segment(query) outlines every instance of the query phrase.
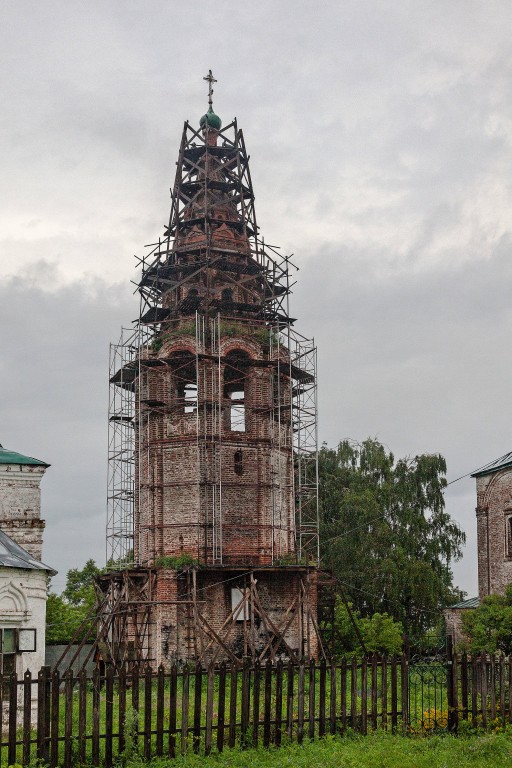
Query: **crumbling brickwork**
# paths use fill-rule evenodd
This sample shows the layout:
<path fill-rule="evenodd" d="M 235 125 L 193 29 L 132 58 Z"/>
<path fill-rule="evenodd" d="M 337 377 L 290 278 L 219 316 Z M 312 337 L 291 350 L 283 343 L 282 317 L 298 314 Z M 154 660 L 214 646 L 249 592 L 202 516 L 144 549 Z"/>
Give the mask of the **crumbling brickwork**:
<path fill-rule="evenodd" d="M 292 323 L 285 299 L 290 291 L 287 259 L 269 257 L 259 237 L 254 210 L 254 199 L 243 138 L 235 122 L 222 132 L 218 117 L 211 123 L 206 115 L 199 131 L 185 123 L 165 243 L 160 242 L 153 261 L 145 265 L 139 286 L 143 299 L 140 323 L 142 342 L 124 380 L 133 388 L 135 448 L 134 555 L 135 564 L 156 574 L 156 596 L 150 610 L 148 658 L 154 665 L 176 659 L 218 660 L 244 656 L 316 656 L 316 571 L 318 552 L 318 522 L 316 518 L 316 396 L 311 393 L 307 409 L 301 409 L 305 392 L 314 392 L 315 370 L 302 354 L 292 352 Z M 294 456 L 308 455 L 300 470 L 299 513 L 295 505 Z M 245 607 L 241 618 L 233 601 L 239 593 Z M 123 376 L 117 373 L 111 381 L 123 383 Z M 308 361 L 317 357 L 312 344 Z M 310 441 L 304 452 L 299 440 Z"/>
<path fill-rule="evenodd" d="M 46 469 L 45 465 L 0 464 L 0 528 L 9 536 L 38 560 L 42 560 L 42 542 L 45 523 L 40 518 L 41 495 L 40 484 Z"/>

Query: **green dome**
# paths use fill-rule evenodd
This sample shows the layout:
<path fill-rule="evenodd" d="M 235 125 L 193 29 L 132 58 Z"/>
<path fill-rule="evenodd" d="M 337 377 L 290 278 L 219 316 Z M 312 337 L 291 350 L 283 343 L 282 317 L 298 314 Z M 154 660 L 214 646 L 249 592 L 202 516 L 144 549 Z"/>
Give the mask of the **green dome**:
<path fill-rule="evenodd" d="M 209 107 L 208 112 L 200 118 L 200 127 L 204 128 L 206 124 L 213 129 L 218 130 L 221 128 L 222 122 L 221 118 L 217 115 L 216 115 L 211 107 Z"/>

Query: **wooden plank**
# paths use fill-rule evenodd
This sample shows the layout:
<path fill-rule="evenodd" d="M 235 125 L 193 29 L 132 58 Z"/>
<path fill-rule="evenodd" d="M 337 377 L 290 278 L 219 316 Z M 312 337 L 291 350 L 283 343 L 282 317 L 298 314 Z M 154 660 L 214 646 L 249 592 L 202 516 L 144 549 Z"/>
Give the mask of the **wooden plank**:
<path fill-rule="evenodd" d="M 45 694 L 44 677 L 44 667 L 38 673 L 38 685 L 37 689 L 38 693 L 37 706 L 37 724 L 36 737 L 37 745 L 36 749 L 37 759 L 42 761 L 44 752 L 44 737 L 45 731 L 44 727 L 45 707 L 44 698 Z M 4 712 L 3 707 L 4 677 L 0 676 L 0 696 L 2 696 L 2 710 L 0 720 L 0 728 L 3 724 L 3 716 Z"/>
<path fill-rule="evenodd" d="M 357 658 L 353 656 L 351 664 L 351 726 L 354 731 L 359 731 L 359 726 L 357 714 L 357 707 L 358 691 L 357 687 L 358 669 L 358 665 Z"/>
<path fill-rule="evenodd" d="M 371 726 L 373 730 L 377 730 L 378 720 L 378 674 L 377 657 L 375 653 L 371 656 Z"/>
<path fill-rule="evenodd" d="M 28 766 L 31 761 L 31 745 L 30 741 L 31 737 L 31 699 L 32 677 L 31 673 L 28 669 L 24 674 L 23 681 L 23 748 L 22 757 L 24 766 Z"/>
<path fill-rule="evenodd" d="M 281 659 L 279 659 L 276 666 L 275 706 L 275 720 L 274 743 L 276 746 L 280 746 L 282 739 L 282 728 L 283 724 L 282 720 L 283 704 L 283 663 Z"/>
<path fill-rule="evenodd" d="M 367 694 L 367 657 L 363 656 L 361 663 L 361 732 L 363 735 L 367 735 L 367 701 L 368 703 Z"/>
<path fill-rule="evenodd" d="M 263 725 L 263 744 L 266 749 L 270 745 L 271 731 L 272 678 L 273 669 L 271 660 L 268 659 L 265 666 L 264 683 L 264 702 Z"/>
<path fill-rule="evenodd" d="M 253 700 L 253 724 L 252 743 L 253 747 L 257 747 L 259 738 L 260 710 L 260 694 L 261 672 L 261 666 L 259 660 L 256 660 L 254 664 Z"/>
<path fill-rule="evenodd" d="M 73 697 L 74 686 L 73 669 L 68 669 L 65 675 L 64 688 L 65 715 L 64 730 L 64 768 L 71 768 L 73 761 L 72 747 L 73 745 Z M 110 768 L 111 763 L 105 762 L 106 768 Z M 109 741 L 107 737 L 106 746 Z"/>
<path fill-rule="evenodd" d="M 465 652 L 461 655 L 460 672 L 461 681 L 460 679 L 461 695 L 462 717 L 466 720 L 468 719 L 469 703 L 468 694 L 469 690 L 468 685 L 468 664 L 467 653 Z"/>
<path fill-rule="evenodd" d="M 118 755 L 122 755 L 124 753 L 126 746 L 125 730 L 126 716 L 126 696 L 127 692 L 126 679 L 126 672 L 124 666 L 119 670 L 118 681 Z"/>
<path fill-rule="evenodd" d="M 287 687 L 286 710 L 286 721 L 287 733 L 289 741 L 293 741 L 294 719 L 294 665 L 291 659 L 288 661 L 287 672 Z"/>
<path fill-rule="evenodd" d="M 309 664 L 308 675 L 308 720 L 308 736 L 310 740 L 313 740 L 315 736 L 315 714 L 316 674 L 316 669 L 315 660 L 311 659 Z"/>
<path fill-rule="evenodd" d="M 8 728 L 8 762 L 10 766 L 14 766 L 17 761 L 16 749 L 17 733 L 17 675 L 15 671 L 9 675 L 9 705 Z"/>
<path fill-rule="evenodd" d="M 487 725 L 487 690 L 488 692 L 487 684 L 487 658 L 485 654 L 480 654 L 480 677 L 481 699 L 481 707 L 482 725 L 485 729 Z"/>
<path fill-rule="evenodd" d="M 147 666 L 144 673 L 144 756 L 147 761 L 151 760 L 152 752 L 152 683 L 153 677 L 151 667 Z"/>
<path fill-rule="evenodd" d="M 50 768 L 54 768 L 59 765 L 59 732 L 60 718 L 59 714 L 60 694 L 60 672 L 55 668 L 51 678 L 51 700 L 50 745 Z"/>
<path fill-rule="evenodd" d="M 298 668 L 298 701 L 297 724 L 297 741 L 300 745 L 303 741 L 304 731 L 305 687 L 305 667 L 304 662 L 302 659 Z"/>
<path fill-rule="evenodd" d="M 85 764 L 86 760 L 86 746 L 87 724 L 87 679 L 86 672 L 83 668 L 78 675 L 79 688 L 78 697 L 78 756 L 80 764 Z"/>
<path fill-rule="evenodd" d="M 165 674 L 163 665 L 160 663 L 157 674 L 157 690 L 156 694 L 157 698 L 156 705 L 156 756 L 160 757 L 163 756 L 164 730 L 164 708 L 165 686 Z"/>
<path fill-rule="evenodd" d="M 217 710 L 218 714 L 217 721 L 217 749 L 219 753 L 222 753 L 224 747 L 225 729 L 225 717 L 226 695 L 226 664 L 224 660 L 220 665 L 218 679 L 218 705 Z"/>
<path fill-rule="evenodd" d="M 496 716 L 496 662 L 495 655 L 491 653 L 490 658 L 490 683 L 489 687 L 490 699 L 490 714 L 491 720 L 495 720 Z"/>
<path fill-rule="evenodd" d="M 182 676 L 182 703 L 181 726 L 181 754 L 185 755 L 187 751 L 188 733 L 189 709 L 189 693 L 190 677 L 188 664 L 184 664 Z"/>
<path fill-rule="evenodd" d="M 395 733 L 398 725 L 398 682 L 397 659 L 396 655 L 393 655 L 391 662 L 391 718 L 392 732 Z"/>
<path fill-rule="evenodd" d="M 136 713 L 133 724 L 133 728 L 130 729 L 133 743 L 133 749 L 137 752 L 138 747 L 140 724 L 139 712 L 140 710 L 139 706 L 140 692 L 140 673 L 138 665 L 135 665 L 132 672 L 132 690 L 131 701 L 133 713 Z"/>
<path fill-rule="evenodd" d="M 509 723 L 512 723 L 512 657 L 510 654 L 508 657 L 508 689 L 509 693 L 508 704 L 508 715 Z"/>
<path fill-rule="evenodd" d="M 341 662 L 340 681 L 340 712 L 341 728 L 342 732 L 346 732 L 347 720 L 347 661 L 345 657 L 343 657 Z"/>
<path fill-rule="evenodd" d="M 229 725 L 228 746 L 234 749 L 236 742 L 237 714 L 238 677 L 238 669 L 236 665 L 232 665 L 230 673 L 230 684 Z"/>
<path fill-rule="evenodd" d="M 471 694 L 471 704 L 472 724 L 475 729 L 478 723 L 478 687 L 479 683 L 478 666 L 478 661 L 474 654 L 471 658 L 471 677 L 472 681 Z"/>
<path fill-rule="evenodd" d="M 205 755 L 211 754 L 212 744 L 213 709 L 214 695 L 214 666 L 212 663 L 209 667 L 207 677 L 206 715 L 205 742 Z"/>
<path fill-rule="evenodd" d="M 319 720 L 318 733 L 320 737 L 324 737 L 326 730 L 326 662 L 323 657 L 320 662 L 319 675 Z M 315 712 L 313 707 L 313 724 L 315 719 Z"/>
<path fill-rule="evenodd" d="M 100 766 L 100 761 L 100 688 L 101 682 L 99 670 L 96 668 L 93 673 L 92 682 L 92 762 L 93 766 Z"/>
<path fill-rule="evenodd" d="M 114 669 L 110 666 L 106 669 L 105 690 L 105 755 L 104 760 L 106 768 L 110 768 L 113 763 L 113 717 L 114 695 Z"/>
<path fill-rule="evenodd" d="M 197 662 L 195 667 L 194 678 L 194 699 L 193 722 L 193 753 L 199 753 L 200 746 L 202 698 L 202 666 L 200 662 Z"/>
<path fill-rule="evenodd" d="M 247 739 L 247 732 L 249 724 L 250 702 L 250 668 L 247 658 L 244 662 L 242 669 L 242 680 L 241 703 L 241 745 L 245 748 Z"/>
<path fill-rule="evenodd" d="M 51 672 L 50 667 L 45 666 L 44 686 L 45 690 L 44 697 L 44 706 L 45 710 L 44 715 L 44 733 L 43 754 L 45 763 L 49 763 L 50 745 L 50 726 L 51 704 Z"/>
<path fill-rule="evenodd" d="M 329 733 L 333 736 L 336 732 L 337 720 L 336 715 L 337 693 L 337 669 L 334 659 L 330 666 L 330 698 L 329 702 L 330 706 L 329 713 Z"/>
<path fill-rule="evenodd" d="M 408 731 L 409 723 L 409 665 L 406 653 L 402 654 L 401 661 L 401 696 L 402 718 L 402 727 L 405 733 Z"/>
<path fill-rule="evenodd" d="M 499 692 L 500 712 L 500 716 L 505 723 L 506 712 L 505 683 L 505 658 L 503 654 L 500 654 L 499 659 Z"/>
<path fill-rule="evenodd" d="M 381 659 L 381 726 L 383 730 L 387 730 L 388 722 L 388 684 L 387 680 L 388 664 L 388 660 L 385 654 Z"/>
<path fill-rule="evenodd" d="M 168 754 L 170 758 L 176 758 L 176 744 L 177 722 L 177 679 L 178 677 L 176 664 L 172 664 L 170 671 L 169 692 L 169 727 L 168 750 Z"/>

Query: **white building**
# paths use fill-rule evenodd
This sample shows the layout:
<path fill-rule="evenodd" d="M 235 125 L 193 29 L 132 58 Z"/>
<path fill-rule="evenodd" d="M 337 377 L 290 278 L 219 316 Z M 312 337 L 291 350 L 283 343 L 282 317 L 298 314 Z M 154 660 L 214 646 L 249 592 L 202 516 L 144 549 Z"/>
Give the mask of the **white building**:
<path fill-rule="evenodd" d="M 40 518 L 40 482 L 48 466 L 45 462 L 0 447 L 0 670 L 5 674 L 16 671 L 20 678 L 28 668 L 35 677 L 45 662 L 45 631 L 48 576 L 56 573 L 53 569 L 41 562 L 42 538 L 44 523 Z"/>

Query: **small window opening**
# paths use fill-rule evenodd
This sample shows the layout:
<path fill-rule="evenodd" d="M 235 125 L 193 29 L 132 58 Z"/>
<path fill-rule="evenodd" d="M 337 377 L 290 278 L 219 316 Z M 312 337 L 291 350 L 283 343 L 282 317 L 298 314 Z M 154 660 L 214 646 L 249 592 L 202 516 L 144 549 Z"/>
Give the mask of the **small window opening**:
<path fill-rule="evenodd" d="M 1 672 L 4 674 L 10 674 L 14 672 L 16 668 L 16 652 L 17 648 L 16 635 L 16 630 L 13 628 L 3 628 L 1 631 Z"/>
<path fill-rule="evenodd" d="M 230 397 L 231 401 L 230 412 L 230 427 L 231 431 L 240 432 L 246 432 L 245 417 L 245 412 L 244 391 L 242 390 L 231 392 Z"/>
<path fill-rule="evenodd" d="M 234 455 L 234 470 L 235 474 L 239 475 L 243 475 L 243 455 L 241 450 L 237 450 Z"/>
<path fill-rule="evenodd" d="M 222 290 L 222 292 L 221 297 L 223 302 L 229 302 L 227 303 L 233 302 L 233 293 L 232 289 L 226 288 Z"/>
<path fill-rule="evenodd" d="M 231 588 L 231 606 L 233 614 L 233 621 L 239 622 L 248 621 L 250 617 L 248 603 L 246 599 L 245 590 L 235 587 Z"/>
<path fill-rule="evenodd" d="M 188 291 L 188 297 L 197 297 L 198 295 L 198 290 L 194 288 L 193 288 Z"/>
<path fill-rule="evenodd" d="M 197 384 L 193 383 L 187 383 L 184 388 L 184 413 L 195 413 L 197 410 Z"/>
<path fill-rule="evenodd" d="M 506 532 L 506 556 L 512 558 L 512 514 L 510 514 L 505 518 Z"/>

